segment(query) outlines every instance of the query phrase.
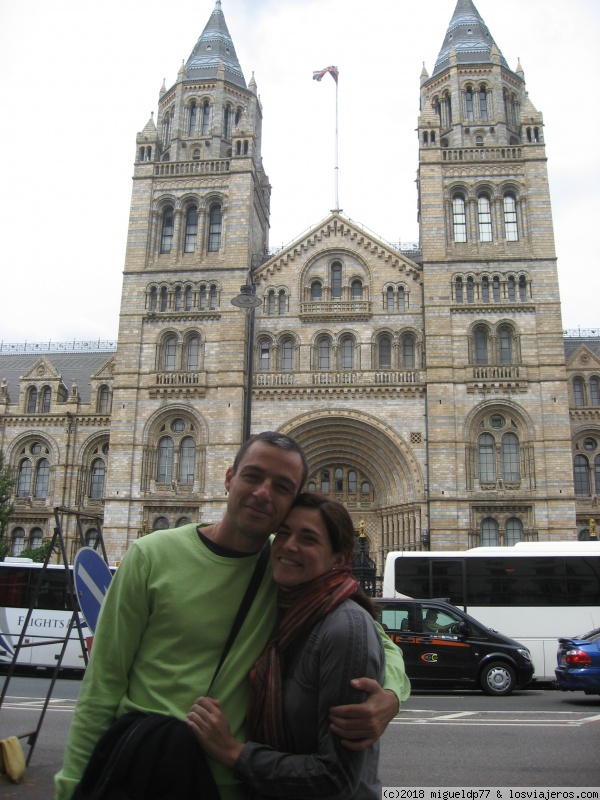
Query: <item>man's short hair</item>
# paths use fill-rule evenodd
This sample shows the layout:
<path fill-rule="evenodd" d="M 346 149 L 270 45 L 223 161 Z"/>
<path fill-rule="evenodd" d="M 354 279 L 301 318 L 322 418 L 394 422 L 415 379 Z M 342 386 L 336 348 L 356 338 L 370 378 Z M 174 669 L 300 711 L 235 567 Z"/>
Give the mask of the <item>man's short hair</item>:
<path fill-rule="evenodd" d="M 301 447 L 294 439 L 287 435 L 276 431 L 264 431 L 250 437 L 247 441 L 242 444 L 235 457 L 232 467 L 234 474 L 247 451 L 255 442 L 262 441 L 279 448 L 283 450 L 288 450 L 296 453 L 300 456 L 302 464 L 302 477 L 298 490 L 299 492 L 306 481 L 308 474 L 308 463 L 305 455 Z"/>

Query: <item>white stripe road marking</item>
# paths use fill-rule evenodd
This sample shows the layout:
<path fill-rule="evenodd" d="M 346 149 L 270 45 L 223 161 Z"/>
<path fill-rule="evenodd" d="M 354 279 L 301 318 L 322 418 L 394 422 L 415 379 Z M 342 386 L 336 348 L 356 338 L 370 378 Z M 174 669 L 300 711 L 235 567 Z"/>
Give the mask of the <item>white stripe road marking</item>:
<path fill-rule="evenodd" d="M 459 712 L 455 714 L 438 714 L 424 710 L 402 711 L 402 716 L 393 720 L 391 724 L 404 725 L 429 725 L 434 724 L 472 726 L 515 726 L 519 725 L 544 727 L 551 726 L 578 727 L 586 724 L 600 721 L 600 714 L 587 714 L 583 712 L 532 712 L 514 711 L 500 712 L 496 711 L 484 712 Z"/>

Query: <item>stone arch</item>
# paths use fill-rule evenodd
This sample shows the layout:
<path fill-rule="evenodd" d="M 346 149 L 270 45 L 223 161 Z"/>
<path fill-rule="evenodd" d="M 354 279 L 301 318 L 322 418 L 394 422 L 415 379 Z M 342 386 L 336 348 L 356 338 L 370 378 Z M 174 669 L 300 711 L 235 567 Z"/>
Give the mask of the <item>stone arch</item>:
<path fill-rule="evenodd" d="M 410 448 L 395 431 L 376 417 L 354 410 L 331 410 L 306 413 L 292 419 L 282 427 L 281 431 L 293 437 L 303 448 L 312 471 L 331 462 L 332 453 L 336 453 L 336 459 L 354 464 L 370 476 L 375 488 L 376 505 L 380 508 L 392 507 L 411 502 L 418 502 L 424 500 L 424 477 L 420 466 Z"/>

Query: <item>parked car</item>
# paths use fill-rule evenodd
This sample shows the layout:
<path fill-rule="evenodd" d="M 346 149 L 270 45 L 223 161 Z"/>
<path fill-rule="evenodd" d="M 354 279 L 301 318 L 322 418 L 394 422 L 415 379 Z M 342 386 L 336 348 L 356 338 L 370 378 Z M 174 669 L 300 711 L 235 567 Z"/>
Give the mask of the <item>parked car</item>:
<path fill-rule="evenodd" d="M 570 638 L 558 638 L 559 645 L 557 653 L 557 665 L 555 672 L 557 683 L 560 689 L 564 691 L 582 691 L 586 694 L 600 694 L 600 627 L 587 633 Z"/>
<path fill-rule="evenodd" d="M 414 599 L 387 599 L 375 598 L 379 619 L 391 639 L 402 649 L 407 674 L 414 688 L 478 688 L 489 695 L 508 695 L 516 688 L 529 684 L 533 678 L 534 668 L 529 650 L 520 643 L 486 627 L 469 615 L 444 600 Z"/>

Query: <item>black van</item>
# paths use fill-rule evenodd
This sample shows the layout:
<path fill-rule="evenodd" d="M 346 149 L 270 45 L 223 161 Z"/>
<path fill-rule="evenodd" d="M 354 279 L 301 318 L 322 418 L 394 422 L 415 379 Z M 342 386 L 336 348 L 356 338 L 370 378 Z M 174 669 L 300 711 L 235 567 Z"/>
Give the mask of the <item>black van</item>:
<path fill-rule="evenodd" d="M 470 616 L 444 600 L 434 599 L 390 599 L 374 598 L 380 622 L 390 637 L 402 650 L 407 674 L 414 688 L 479 688 L 489 695 L 508 695 L 517 687 L 523 687 L 533 679 L 534 667 L 529 650 L 519 643 L 486 627 Z"/>

